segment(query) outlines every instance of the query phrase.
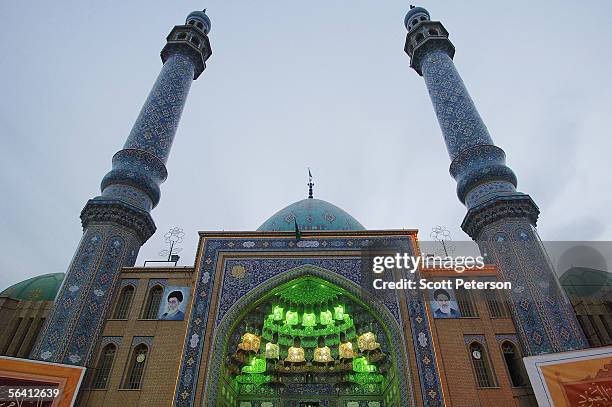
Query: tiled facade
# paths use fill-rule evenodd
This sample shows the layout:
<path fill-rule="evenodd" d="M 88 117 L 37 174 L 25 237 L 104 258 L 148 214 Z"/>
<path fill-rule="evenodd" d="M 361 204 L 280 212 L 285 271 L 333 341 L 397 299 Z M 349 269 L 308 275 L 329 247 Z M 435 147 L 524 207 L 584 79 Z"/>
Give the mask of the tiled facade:
<path fill-rule="evenodd" d="M 589 346 L 575 317 L 571 305 L 560 288 L 535 228 L 540 211 L 529 196 L 516 190 L 517 181 L 514 173 L 505 163 L 505 152 L 495 145 L 466 88 L 453 62 L 455 48 L 449 40 L 447 31 L 440 22 L 431 21 L 428 11 L 417 6 L 409 11 L 405 19 L 407 33 L 405 50 L 411 59 L 411 66 L 424 78 L 451 160 L 450 173 L 457 182 L 458 197 L 466 205 L 468 212 L 462 224 L 464 231 L 481 246 L 482 253 L 487 253 L 489 262 L 498 265 L 501 278 L 513 283 L 509 304 L 518 329 L 518 333 L 524 354 L 530 355 L 579 349 Z"/>
<path fill-rule="evenodd" d="M 85 232 L 32 354 L 33 358 L 89 367 L 89 372 L 78 400 L 78 405 L 207 406 L 272 407 L 299 406 L 302 401 L 320 402 L 320 406 L 349 407 L 440 406 L 527 406 L 532 404 L 529 387 L 513 386 L 502 344 L 516 346 L 518 356 L 581 348 L 587 344 L 570 306 L 553 275 L 534 228 L 539 211 L 529 196 L 516 190 L 516 176 L 505 163 L 505 152 L 495 146 L 453 63 L 454 48 L 442 23 L 431 21 L 427 10 L 413 7 L 406 17 L 407 36 L 406 47 L 413 68 L 424 77 L 452 161 L 450 171 L 457 182 L 458 197 L 469 210 L 462 227 L 481 247 L 490 264 L 482 270 L 470 270 L 472 278 L 496 278 L 514 283 L 507 314 L 494 316 L 480 292 L 473 296 L 474 316 L 452 319 L 434 319 L 427 294 L 415 290 L 397 291 L 380 298 L 368 287 L 362 254 L 374 248 L 420 254 L 416 231 L 369 231 L 339 208 L 308 199 L 285 208 L 254 232 L 201 233 L 194 268 L 133 268 L 140 246 L 156 231 L 150 212 L 160 200 L 160 185 L 168 177 L 165 166 L 192 80 L 200 75 L 211 52 L 208 36 L 210 21 L 202 11 L 189 14 L 185 25 L 174 27 L 162 52 L 163 68 L 122 150 L 113 157 L 113 168 L 102 180 L 102 194 L 88 202 L 81 215 Z M 375 319 L 382 350 L 390 362 L 385 387 L 373 391 L 355 386 L 335 389 L 330 383 L 286 383 L 283 394 L 265 389 L 247 400 L 225 379 L 229 342 L 236 324 L 276 287 L 304 276 L 313 276 L 335 285 L 362 302 Z M 189 287 L 190 300 L 183 320 L 143 319 L 154 288 L 173 286 Z M 19 310 L 9 297 L 0 304 L 0 323 Z M 412 280 L 432 274 L 430 269 L 400 276 Z M 289 231 L 299 222 L 304 231 L 300 238 Z M 23 344 L 4 344 L 11 353 Z"/>
<path fill-rule="evenodd" d="M 156 230 L 149 211 L 158 204 L 160 197 L 160 185 L 167 177 L 166 163 L 192 81 L 200 75 L 211 52 L 207 34 L 210 29 L 210 21 L 202 11 L 189 14 L 186 24 L 173 29 L 161 54 L 164 65 L 122 149 L 113 158 L 112 169 L 102 180 L 101 195 L 90 200 L 83 210 L 81 216 L 84 232 L 82 240 L 70 265 L 62 288 L 32 354 L 36 359 L 78 365 L 88 365 L 110 305 L 111 296 L 117 286 L 121 268 L 134 265 L 139 249 Z"/>
<path fill-rule="evenodd" d="M 225 354 L 220 345 L 227 334 L 228 324 L 236 321 L 240 314 L 275 286 L 304 274 L 315 275 L 348 288 L 360 286 L 359 251 L 376 240 L 412 242 L 414 232 L 355 231 L 343 232 L 318 232 L 304 237 L 305 241 L 318 243 L 299 246 L 292 236 L 266 232 L 238 236 L 231 233 L 202 234 L 196 268 L 124 268 L 113 299 L 115 304 L 121 288 L 131 284 L 136 289 L 126 321 L 107 318 L 97 350 L 95 362 L 106 344 L 116 344 L 117 352 L 106 389 L 92 389 L 87 384 L 80 399 L 81 405 L 98 406 L 119 403 L 134 405 L 167 405 L 173 400 L 174 405 L 207 405 L 240 406 L 238 397 L 231 403 L 220 394 L 219 371 Z M 394 299 L 370 298 L 385 324 L 393 326 L 392 349 L 400 349 L 395 355 L 402 370 L 400 389 L 402 403 L 380 405 L 465 406 L 528 406 L 531 401 L 529 388 L 513 388 L 500 346 L 503 341 L 519 342 L 511 317 L 493 318 L 482 296 L 476 294 L 473 299 L 477 312 L 477 317 L 453 319 L 434 319 L 427 298 L 421 292 L 416 300 L 403 293 Z M 185 321 L 141 320 L 149 290 L 156 285 L 190 286 L 193 300 Z M 476 383 L 467 344 L 478 340 L 487 350 L 495 382 L 495 387 L 479 388 Z M 122 389 L 132 351 L 139 343 L 147 343 L 150 351 L 140 390 Z M 323 405 L 350 407 L 351 400 L 326 400 Z M 496 267 L 488 267 L 479 274 L 483 279 L 497 275 Z M 244 267 L 244 274 L 235 272 L 237 266 Z M 431 277 L 430 271 L 423 270 L 421 276 Z M 272 406 L 291 406 L 270 401 Z M 89 376 L 90 380 L 96 369 L 94 364 Z M 470 278 L 479 278 L 475 272 Z"/>

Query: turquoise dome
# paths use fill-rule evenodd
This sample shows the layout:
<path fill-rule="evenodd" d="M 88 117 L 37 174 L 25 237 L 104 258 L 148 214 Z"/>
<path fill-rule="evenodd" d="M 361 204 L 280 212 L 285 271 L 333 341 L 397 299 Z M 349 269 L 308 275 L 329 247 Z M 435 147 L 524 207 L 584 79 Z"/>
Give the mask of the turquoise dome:
<path fill-rule="evenodd" d="M 296 221 L 301 231 L 328 230 L 334 230 L 338 231 L 347 230 L 366 230 L 359 222 L 346 212 L 340 208 L 330 203 L 323 200 L 311 198 L 307 198 L 294 203 L 284 208 L 277 212 L 262 224 L 257 230 L 260 231 L 294 231 Z"/>
<path fill-rule="evenodd" d="M 582 298 L 594 295 L 601 292 L 605 289 L 608 290 L 612 287 L 612 273 L 587 267 L 572 267 L 563 274 L 559 279 L 560 283 L 567 293 L 569 295 L 577 296 Z"/>
<path fill-rule="evenodd" d="M 0 296 L 7 296 L 11 298 L 22 300 L 41 301 L 53 301 L 55 298 L 65 276 L 65 273 L 52 273 L 31 278 L 15 284 L 9 287 L 0 293 Z"/>

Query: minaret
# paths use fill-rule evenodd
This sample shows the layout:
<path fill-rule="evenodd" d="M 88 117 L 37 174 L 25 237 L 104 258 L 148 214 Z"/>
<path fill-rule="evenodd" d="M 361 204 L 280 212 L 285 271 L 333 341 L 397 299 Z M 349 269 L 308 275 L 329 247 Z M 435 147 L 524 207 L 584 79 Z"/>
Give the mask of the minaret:
<path fill-rule="evenodd" d="M 490 262 L 497 264 L 502 280 L 511 282 L 513 287 L 508 300 L 525 356 L 583 348 L 588 345 L 570 304 L 562 292 L 536 230 L 539 209 L 529 195 L 516 191 L 517 179 L 513 171 L 505 164 L 505 152 L 495 145 L 466 88 L 453 62 L 455 48 L 449 40 L 447 31 L 440 22 L 430 20 L 430 15 L 424 8 L 411 6 L 404 22 L 408 32 L 404 51 L 411 57 L 411 66 L 419 75 L 423 76 L 439 122 L 451 161 L 450 173 L 457 182 L 457 195 L 468 210 L 462 224 L 463 230 L 478 243 Z"/>
<path fill-rule="evenodd" d="M 104 323 L 117 283 L 121 268 L 134 265 L 140 248 L 157 229 L 149 212 L 160 201 L 160 186 L 167 178 L 166 164 L 191 84 L 206 68 L 205 62 L 212 55 L 208 35 L 212 24 L 204 11 L 196 11 L 189 14 L 184 25 L 175 26 L 167 37 L 167 42 L 161 53 L 163 67 L 123 147 L 112 159 L 112 169 L 101 181 L 101 195 L 88 201 L 81 214 L 83 236 L 68 269 L 63 285 L 31 356 L 41 360 L 87 366 Z"/>

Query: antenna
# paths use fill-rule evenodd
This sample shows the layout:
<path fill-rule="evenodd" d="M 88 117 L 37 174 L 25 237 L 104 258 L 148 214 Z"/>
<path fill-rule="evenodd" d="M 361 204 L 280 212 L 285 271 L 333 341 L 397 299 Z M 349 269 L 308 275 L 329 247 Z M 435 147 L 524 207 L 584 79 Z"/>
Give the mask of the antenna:
<path fill-rule="evenodd" d="M 179 247 L 174 247 L 178 244 L 182 243 L 184 238 L 185 234 L 182 228 L 178 227 L 172 227 L 164 236 L 165 243 L 169 244 L 169 248 L 161 251 L 159 253 L 160 256 L 165 257 L 167 256 L 167 261 L 170 262 L 171 261 L 178 262 L 179 258 L 178 253 L 183 249 Z"/>
<path fill-rule="evenodd" d="M 449 229 L 447 227 L 440 225 L 436 225 L 438 226 L 433 227 L 431 232 L 430 237 L 437 241 L 441 243 L 445 256 L 448 256 L 449 247 L 447 247 L 447 241 L 452 241 Z"/>

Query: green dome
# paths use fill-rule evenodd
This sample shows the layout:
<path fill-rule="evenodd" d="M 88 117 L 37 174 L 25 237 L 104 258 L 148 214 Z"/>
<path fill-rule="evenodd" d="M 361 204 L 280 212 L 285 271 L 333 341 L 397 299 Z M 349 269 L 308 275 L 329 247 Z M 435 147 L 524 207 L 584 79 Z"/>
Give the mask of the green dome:
<path fill-rule="evenodd" d="M 568 294 L 580 297 L 586 297 L 591 296 L 599 292 L 604 286 L 612 286 L 612 274 L 608 272 L 591 268 L 583 267 L 572 267 L 563 274 L 559 280 L 562 286 Z"/>
<path fill-rule="evenodd" d="M 359 222 L 346 212 L 340 208 L 330 203 L 323 200 L 311 198 L 307 198 L 294 203 L 282 209 L 276 213 L 261 225 L 257 230 L 260 231 L 294 231 L 296 221 L 301 231 L 326 230 L 340 231 L 345 230 L 366 230 Z"/>
<path fill-rule="evenodd" d="M 65 273 L 52 273 L 31 278 L 15 284 L 9 287 L 0 293 L 0 296 L 7 296 L 16 299 L 22 300 L 45 301 L 52 301 L 54 300 L 63 280 L 65 276 Z"/>

